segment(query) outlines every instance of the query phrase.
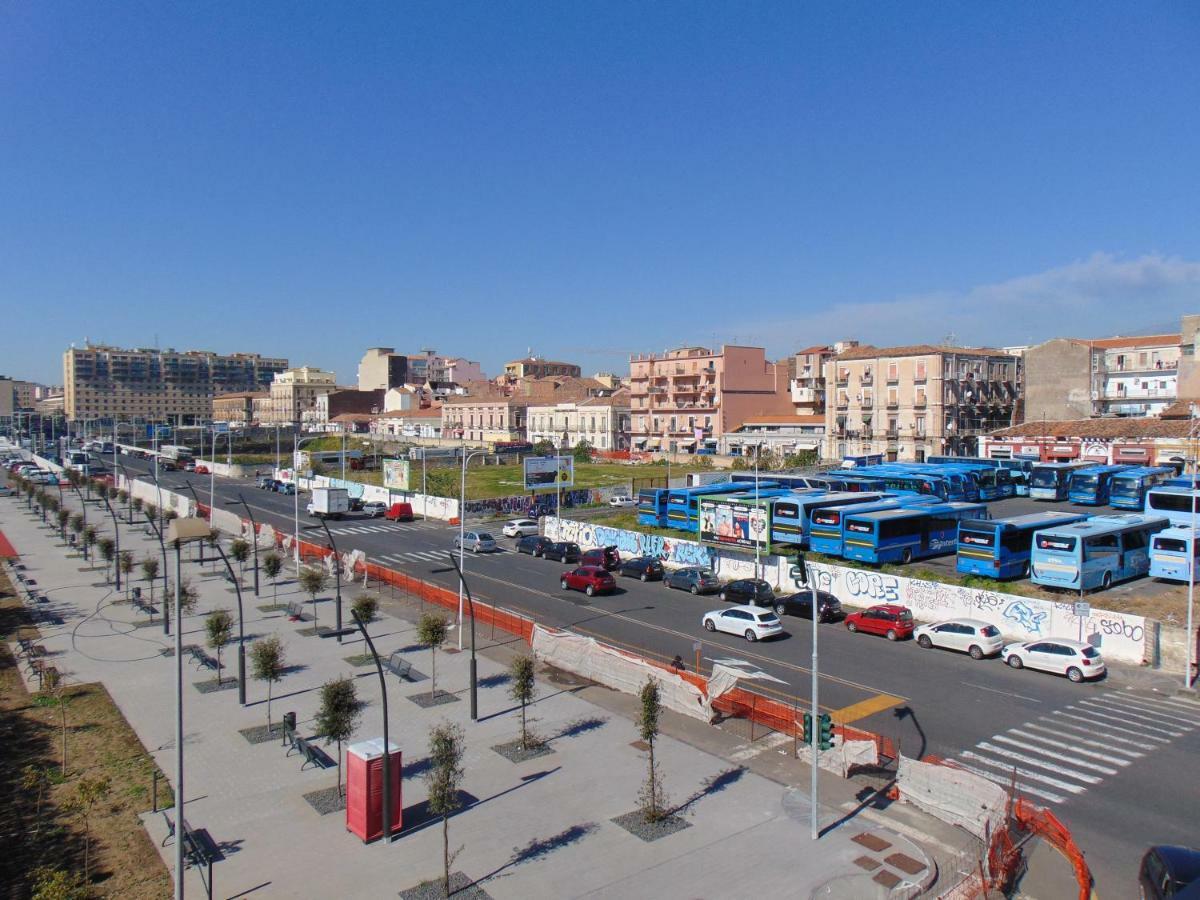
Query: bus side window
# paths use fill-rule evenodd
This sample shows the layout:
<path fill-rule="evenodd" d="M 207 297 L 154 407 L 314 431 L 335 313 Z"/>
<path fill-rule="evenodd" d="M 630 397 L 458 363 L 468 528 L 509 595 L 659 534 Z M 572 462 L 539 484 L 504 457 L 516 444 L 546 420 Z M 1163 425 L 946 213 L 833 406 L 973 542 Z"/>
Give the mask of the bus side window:
<path fill-rule="evenodd" d="M 1097 558 L 1106 558 L 1116 554 L 1119 550 L 1118 541 L 1118 535 L 1110 534 L 1106 535 L 1097 535 L 1086 539 L 1084 543 L 1084 556 L 1085 560 Z"/>
<path fill-rule="evenodd" d="M 1146 548 L 1148 536 L 1147 533 L 1140 531 L 1132 531 L 1123 534 L 1123 549 L 1127 551 Z"/>

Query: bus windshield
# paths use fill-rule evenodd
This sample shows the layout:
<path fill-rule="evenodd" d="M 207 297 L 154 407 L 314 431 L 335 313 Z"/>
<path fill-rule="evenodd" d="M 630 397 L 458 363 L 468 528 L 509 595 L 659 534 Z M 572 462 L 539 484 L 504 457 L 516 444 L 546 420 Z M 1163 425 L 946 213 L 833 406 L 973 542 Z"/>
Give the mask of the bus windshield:
<path fill-rule="evenodd" d="M 1037 469 L 1032 474 L 1030 480 L 1031 487 L 1056 487 L 1058 483 L 1059 477 L 1058 472 L 1054 470 L 1042 469 Z"/>
<path fill-rule="evenodd" d="M 1073 480 L 1076 486 L 1083 487 L 1093 487 L 1097 485 L 1098 481 L 1098 476 L 1094 475 L 1075 475 Z"/>

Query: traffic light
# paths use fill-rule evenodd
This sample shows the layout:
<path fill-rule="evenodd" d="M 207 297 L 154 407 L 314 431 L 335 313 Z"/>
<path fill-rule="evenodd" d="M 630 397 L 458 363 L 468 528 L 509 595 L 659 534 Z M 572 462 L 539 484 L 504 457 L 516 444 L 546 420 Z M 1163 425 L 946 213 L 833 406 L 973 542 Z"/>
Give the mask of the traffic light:
<path fill-rule="evenodd" d="M 802 742 L 806 745 L 811 744 L 812 740 L 812 718 L 811 713 L 805 712 L 803 715 L 803 721 Z"/>
<path fill-rule="evenodd" d="M 818 726 L 818 748 L 822 751 L 832 749 L 834 745 L 833 726 L 831 715 L 827 713 L 820 714 Z"/>

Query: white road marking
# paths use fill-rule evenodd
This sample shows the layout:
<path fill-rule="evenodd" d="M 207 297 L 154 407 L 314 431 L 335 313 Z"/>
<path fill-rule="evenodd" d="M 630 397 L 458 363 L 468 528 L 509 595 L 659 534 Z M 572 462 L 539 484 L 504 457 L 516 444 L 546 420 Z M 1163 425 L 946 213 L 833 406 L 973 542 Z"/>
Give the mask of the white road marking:
<path fill-rule="evenodd" d="M 1112 739 L 1121 741 L 1135 746 L 1145 746 L 1129 739 L 1117 738 L 1110 733 L 1114 731 L 1140 738 L 1146 741 L 1153 741 L 1164 744 L 1169 743 L 1170 739 L 1144 734 L 1140 732 L 1102 722 L 1098 722 L 1093 719 L 1061 710 L 1053 710 L 1052 715 L 1070 719 L 1090 725 L 1093 731 L 1099 728 L 1104 728 L 1106 736 Z M 1096 714 L 1088 711 L 1089 717 Z"/>
<path fill-rule="evenodd" d="M 1074 744 L 1055 740 L 1039 734 L 1033 734 L 1018 728 L 1010 729 L 1008 733 L 1016 736 L 1025 741 L 1033 741 L 1038 743 L 1056 747 L 1077 754 L 1121 766 L 1129 766 L 1133 760 L 1125 759 L 1120 759 L 1090 750 L 1086 750 Z M 997 735 L 995 739 L 1000 740 L 1004 737 Z M 1115 769 L 1108 774 L 1117 774 Z"/>
<path fill-rule="evenodd" d="M 1141 718 L 1134 717 L 1130 714 L 1120 713 L 1110 707 L 1105 707 L 1088 700 L 1078 701 L 1077 707 L 1085 707 L 1079 711 L 1110 721 L 1128 725 L 1167 736 L 1159 739 L 1165 742 L 1168 738 L 1179 737 L 1184 733 L 1137 722 L 1130 722 L 1129 718 Z"/>
<path fill-rule="evenodd" d="M 1052 728 L 1034 723 L 1026 723 L 1024 727 L 1046 732 L 1061 737 L 1069 738 L 1072 742 L 1079 743 L 1105 750 L 1111 753 L 1118 753 L 1136 759 L 1144 757 L 1145 753 L 1111 745 L 1090 739 L 1095 736 L 1094 729 L 1089 729 L 1063 722 L 1055 721 L 1057 727 Z M 1088 737 L 1080 737 L 1074 734 L 1063 734 L 1063 729 L 1088 735 Z M 1043 716 L 1042 721 L 1051 721 Z"/>
<path fill-rule="evenodd" d="M 1136 697 L 1144 702 L 1173 709 L 1180 712 L 1186 712 L 1194 714 L 1200 711 L 1200 707 L 1197 703 L 1184 700 L 1180 700 L 1168 697 L 1149 697 L 1139 694 Z"/>
<path fill-rule="evenodd" d="M 1117 775 L 1119 770 L 1076 758 L 1084 752 L 1066 746 L 1067 750 L 1071 751 L 1070 755 L 1046 749 L 1035 743 L 1030 743 L 1032 736 L 1020 739 L 1004 735 L 995 735 L 992 740 L 1015 746 L 1022 749 L 1066 762 L 1108 775 Z"/>
<path fill-rule="evenodd" d="M 1169 707 L 1170 712 L 1166 712 L 1162 708 L 1126 694 L 1105 694 L 1102 698 L 1113 704 L 1137 710 L 1142 710 L 1179 724 L 1194 727 L 1200 726 L 1200 718 L 1188 718 L 1177 714 L 1173 707 Z"/>
<path fill-rule="evenodd" d="M 1173 728 L 1183 728 L 1185 731 L 1175 732 L 1159 727 L 1158 730 L 1176 737 L 1181 736 L 1191 730 L 1191 727 L 1177 722 L 1164 721 L 1165 717 L 1155 712 L 1121 703 L 1117 703 L 1101 698 L 1091 698 L 1081 701 L 1081 705 L 1101 708 L 1131 719 L 1169 726 Z"/>
<path fill-rule="evenodd" d="M 1088 784 L 1098 784 L 1103 780 L 1099 777 L 1090 775 L 1034 757 L 1019 753 L 1004 747 L 996 746 L 986 741 L 978 743 L 977 748 L 1007 759 L 1010 759 L 1081 781 Z M 1063 760 L 1060 754 L 1047 754 L 1052 758 Z"/>
<path fill-rule="evenodd" d="M 1004 770 L 1010 773 L 1014 771 L 1020 776 L 1061 789 L 1073 794 L 1083 794 L 1087 788 L 1077 785 L 1068 783 L 1042 774 L 1017 767 L 976 754 L 971 751 L 964 751 L 961 756 L 985 765 Z"/>
<path fill-rule="evenodd" d="M 1012 781 L 1007 777 L 957 761 L 956 764 L 967 770 L 1007 789 Z M 1020 792 L 1029 793 L 1052 802 L 1062 803 L 1067 801 L 1064 797 L 1044 789 L 1017 782 Z"/>
<path fill-rule="evenodd" d="M 1039 699 L 1014 693 L 1006 690 L 1002 690 L 972 683 L 964 682 L 960 682 L 965 686 L 974 688 L 990 692 L 1020 699 L 1036 703 L 1042 703 L 1043 701 Z"/>

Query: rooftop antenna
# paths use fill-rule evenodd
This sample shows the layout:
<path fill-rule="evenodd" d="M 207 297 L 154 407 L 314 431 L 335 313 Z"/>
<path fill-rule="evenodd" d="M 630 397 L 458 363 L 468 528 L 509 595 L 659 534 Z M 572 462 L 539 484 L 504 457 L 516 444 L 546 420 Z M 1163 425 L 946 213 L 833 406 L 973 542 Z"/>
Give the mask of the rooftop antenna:
<path fill-rule="evenodd" d="M 943 345 L 953 347 L 958 345 L 958 336 L 952 332 L 943 337 Z"/>

